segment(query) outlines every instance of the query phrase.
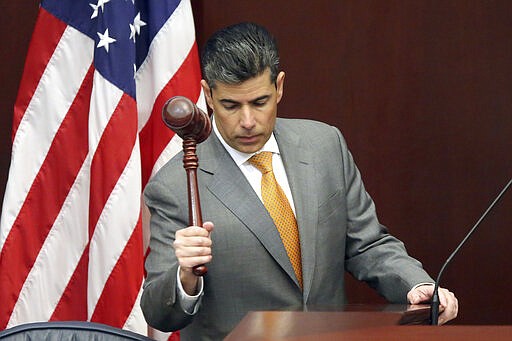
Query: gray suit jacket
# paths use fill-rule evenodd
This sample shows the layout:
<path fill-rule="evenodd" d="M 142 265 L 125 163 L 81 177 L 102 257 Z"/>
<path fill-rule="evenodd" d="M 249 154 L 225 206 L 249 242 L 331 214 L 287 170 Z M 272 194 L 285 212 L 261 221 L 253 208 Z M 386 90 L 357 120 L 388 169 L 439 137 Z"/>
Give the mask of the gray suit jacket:
<path fill-rule="evenodd" d="M 198 179 L 203 217 L 203 221 L 211 221 L 216 225 L 211 235 L 213 259 L 204 278 L 204 295 L 198 313 L 192 317 L 184 313 L 176 297 L 176 274 L 178 263 L 173 251 L 173 242 L 176 230 L 188 226 L 188 210 L 186 180 L 181 153 L 167 163 L 150 182 L 145 190 L 145 200 L 151 211 L 151 251 L 146 262 L 147 275 L 141 305 L 149 324 L 163 331 L 182 329 L 181 340 L 219 340 L 232 330 L 248 311 L 304 309 L 335 309 L 345 304 L 344 287 L 344 271 L 348 271 L 357 278 L 365 281 L 391 302 L 405 302 L 407 292 L 419 282 L 434 282 L 422 268 L 419 262 L 408 256 L 402 243 L 387 233 L 386 227 L 379 224 L 372 199 L 365 191 L 361 178 L 339 130 L 322 123 L 306 120 L 278 119 L 274 131 L 281 153 L 293 196 L 301 242 L 304 288 L 300 289 L 291 264 L 272 219 L 242 173 L 214 134 L 197 147 L 199 160 Z"/>

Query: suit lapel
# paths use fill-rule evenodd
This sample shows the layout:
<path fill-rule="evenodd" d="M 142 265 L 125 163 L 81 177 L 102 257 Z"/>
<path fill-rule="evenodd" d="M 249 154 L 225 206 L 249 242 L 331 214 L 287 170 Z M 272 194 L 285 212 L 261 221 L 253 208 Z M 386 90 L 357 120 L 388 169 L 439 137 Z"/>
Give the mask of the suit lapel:
<path fill-rule="evenodd" d="M 200 159 L 199 169 L 212 175 L 211 181 L 206 184 L 207 189 L 235 215 L 259 240 L 276 261 L 298 285 L 292 266 L 278 232 L 270 216 L 259 198 L 252 188 L 243 174 L 222 145 L 216 136 L 213 133 L 206 142 L 198 146 L 198 153 L 209 157 L 206 159 Z"/>
<path fill-rule="evenodd" d="M 306 303 L 310 292 L 314 273 L 316 248 L 316 222 L 318 221 L 317 198 L 313 193 L 316 193 L 313 181 L 315 174 L 314 165 L 311 152 L 307 149 L 303 139 L 304 137 L 287 128 L 282 127 L 283 121 L 278 120 L 276 125 L 275 134 L 279 147 L 293 197 L 299 230 L 301 246 L 303 278 L 303 299 Z"/>

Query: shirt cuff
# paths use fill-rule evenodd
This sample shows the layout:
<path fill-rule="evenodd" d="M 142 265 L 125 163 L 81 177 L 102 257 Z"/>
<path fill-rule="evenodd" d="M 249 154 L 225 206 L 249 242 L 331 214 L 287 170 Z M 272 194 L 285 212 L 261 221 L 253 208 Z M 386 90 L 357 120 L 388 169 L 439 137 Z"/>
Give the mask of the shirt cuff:
<path fill-rule="evenodd" d="M 198 280 L 198 293 L 192 296 L 187 294 L 183 288 L 179 275 L 180 271 L 180 266 L 178 266 L 177 275 L 177 295 L 179 303 L 185 313 L 189 315 L 195 315 L 199 308 L 202 297 L 204 293 L 203 289 L 203 285 L 204 281 L 202 275 Z"/>
<path fill-rule="evenodd" d="M 414 286 L 410 291 L 414 290 L 419 287 L 425 285 L 433 285 L 431 286 L 435 285 L 435 283 L 429 282 L 424 282 L 420 283 Z"/>

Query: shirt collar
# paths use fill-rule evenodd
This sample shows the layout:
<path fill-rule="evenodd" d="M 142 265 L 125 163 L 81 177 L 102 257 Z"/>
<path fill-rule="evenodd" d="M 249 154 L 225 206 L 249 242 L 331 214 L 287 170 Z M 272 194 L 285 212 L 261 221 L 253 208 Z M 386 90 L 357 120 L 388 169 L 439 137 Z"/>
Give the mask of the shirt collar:
<path fill-rule="evenodd" d="M 244 153 L 237 150 L 228 145 L 220 133 L 215 123 L 215 119 L 213 115 L 212 122 L 213 130 L 215 134 L 232 158 L 239 167 L 250 159 L 253 155 L 261 152 L 266 151 L 278 154 L 280 154 L 277 142 L 275 137 L 273 132 L 270 137 L 264 145 L 260 150 L 254 153 Z"/>

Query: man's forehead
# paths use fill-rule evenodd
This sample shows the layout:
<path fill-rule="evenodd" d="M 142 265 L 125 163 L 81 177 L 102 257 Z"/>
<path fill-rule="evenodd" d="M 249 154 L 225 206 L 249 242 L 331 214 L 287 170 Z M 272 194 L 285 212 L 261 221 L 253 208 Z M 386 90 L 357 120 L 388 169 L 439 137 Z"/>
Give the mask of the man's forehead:
<path fill-rule="evenodd" d="M 235 84 L 217 83 L 215 87 L 212 90 L 212 94 L 218 101 L 243 102 L 248 102 L 256 100 L 263 97 L 270 96 L 275 92 L 275 88 L 268 75 L 263 74 L 252 78 L 239 84 Z"/>

